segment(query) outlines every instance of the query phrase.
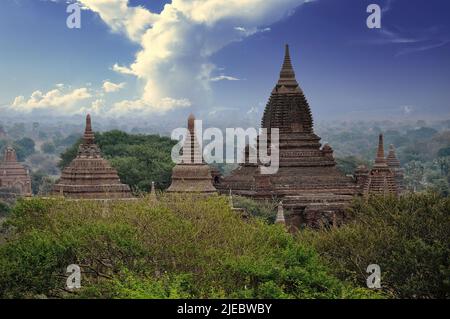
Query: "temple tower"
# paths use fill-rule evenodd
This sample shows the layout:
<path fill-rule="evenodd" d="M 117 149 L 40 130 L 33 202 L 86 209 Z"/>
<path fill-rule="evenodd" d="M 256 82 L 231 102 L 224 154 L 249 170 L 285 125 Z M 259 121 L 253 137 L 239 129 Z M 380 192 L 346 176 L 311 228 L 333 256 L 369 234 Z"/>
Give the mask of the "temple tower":
<path fill-rule="evenodd" d="M 399 161 L 396 155 L 395 147 L 391 144 L 389 148 L 389 152 L 387 158 L 387 163 L 389 168 L 393 171 L 395 178 L 397 186 L 398 192 L 402 193 L 404 189 L 404 170 L 401 166 Z"/>
<path fill-rule="evenodd" d="M 116 170 L 102 157 L 100 149 L 95 143 L 94 133 L 92 129 L 90 114 L 86 118 L 86 125 L 83 140 L 79 147 L 77 156 L 62 172 L 60 180 L 54 185 L 53 194 L 62 196 L 73 199 L 118 199 L 133 198 L 129 186 L 121 183 Z"/>
<path fill-rule="evenodd" d="M 217 191 L 213 184 L 213 179 L 210 168 L 203 160 L 202 150 L 198 142 L 195 130 L 195 117 L 191 114 L 188 119 L 188 130 L 182 150 L 181 162 L 174 167 L 172 171 L 172 183 L 166 192 L 179 193 L 192 193 L 213 194 Z"/>
<path fill-rule="evenodd" d="M 312 113 L 308 102 L 296 79 L 288 46 L 286 44 L 284 59 L 278 80 L 271 94 L 263 115 L 261 126 L 270 132 L 276 127 L 279 131 L 279 168 L 277 173 L 270 175 L 262 175 L 258 165 L 246 163 L 240 166 L 216 186 L 222 193 L 232 189 L 235 194 L 260 199 L 269 199 L 276 198 L 283 201 L 284 210 L 289 212 L 286 224 L 298 227 L 303 225 L 316 226 L 327 221 L 331 222 L 336 215 L 339 223 L 344 217 L 344 208 L 358 192 L 358 187 L 353 179 L 345 176 L 337 170 L 331 146 L 327 145 L 322 146 L 319 136 L 314 133 Z"/>
<path fill-rule="evenodd" d="M 19 195 L 24 196 L 32 196 L 31 179 L 28 169 L 18 162 L 15 149 L 10 146 L 5 148 L 3 160 L 0 164 L 0 188 L 6 188 Z"/>
<path fill-rule="evenodd" d="M 368 178 L 366 184 L 364 188 L 364 196 L 375 195 L 397 195 L 398 191 L 396 183 L 395 176 L 393 172 L 389 167 L 386 160 L 384 152 L 384 145 L 383 136 L 384 135 L 380 134 L 376 158 L 375 163 L 369 173 Z"/>

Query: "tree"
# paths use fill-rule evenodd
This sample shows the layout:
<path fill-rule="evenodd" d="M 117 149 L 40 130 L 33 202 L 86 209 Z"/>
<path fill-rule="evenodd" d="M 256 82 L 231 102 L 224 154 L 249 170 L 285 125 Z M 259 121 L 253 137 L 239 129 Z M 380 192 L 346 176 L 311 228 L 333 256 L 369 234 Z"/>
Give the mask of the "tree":
<path fill-rule="evenodd" d="M 390 197 L 372 197 L 367 200 L 361 199 L 355 200 L 350 209 L 349 214 L 353 216 L 354 220 L 339 228 L 316 231 L 302 231 L 299 235 L 298 241 L 311 243 L 330 265 L 334 272 L 340 279 L 362 284 L 366 282 L 367 276 L 366 269 L 369 264 L 378 264 L 381 269 L 381 282 L 382 290 L 389 293 L 398 298 L 450 298 L 450 251 L 449 240 L 450 218 L 450 198 L 445 198 L 435 193 L 405 195 L 400 198 Z"/>
<path fill-rule="evenodd" d="M 446 157 L 450 156 L 450 145 L 449 147 L 441 148 L 438 152 L 437 156 L 440 157 Z"/>
<path fill-rule="evenodd" d="M 56 149 L 55 145 L 51 142 L 47 142 L 43 144 L 42 143 L 41 149 L 44 153 L 51 154 L 55 153 Z"/>
<path fill-rule="evenodd" d="M 0 298 L 35 298 L 41 296 L 49 296 L 63 298 L 290 298 L 371 298 L 381 296 L 365 288 L 347 284 L 332 276 L 313 250 L 298 242 L 280 225 L 269 225 L 256 218 L 243 219 L 231 210 L 226 197 L 199 198 L 195 196 L 160 195 L 156 205 L 150 205 L 148 199 L 139 199 L 126 204 L 115 202 L 81 201 L 46 200 L 37 198 L 19 201 L 15 206 L 5 227 L 9 234 L 8 239 L 0 248 Z M 67 266 L 75 263 L 83 269 L 83 284 L 80 290 L 69 293 L 64 290 L 65 278 L 61 278 Z"/>
<path fill-rule="evenodd" d="M 35 152 L 35 143 L 33 139 L 26 137 L 22 138 L 22 139 L 15 141 L 13 147 L 15 148 L 17 156 L 19 161 L 24 161 L 27 157 Z"/>
<path fill-rule="evenodd" d="M 170 185 L 171 177 L 171 171 L 174 165 L 171 158 L 171 151 L 176 142 L 167 137 L 163 137 L 156 135 L 136 135 L 128 134 L 121 131 L 116 130 L 108 132 L 95 134 L 95 139 L 101 150 L 104 157 L 109 160 L 112 166 L 117 169 L 121 181 L 129 185 L 134 189 L 147 191 L 150 189 L 152 181 L 155 181 L 158 189 L 165 189 Z M 61 160 L 58 166 L 62 169 L 68 165 L 76 156 L 81 140 L 78 140 L 73 146 L 65 151 L 61 156 Z"/>

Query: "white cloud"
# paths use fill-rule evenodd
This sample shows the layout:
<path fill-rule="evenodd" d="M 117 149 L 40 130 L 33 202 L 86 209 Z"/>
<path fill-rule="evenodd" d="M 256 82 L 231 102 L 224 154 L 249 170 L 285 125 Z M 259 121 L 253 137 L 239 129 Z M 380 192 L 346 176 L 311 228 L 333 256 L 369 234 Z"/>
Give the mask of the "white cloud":
<path fill-rule="evenodd" d="M 189 107 L 193 104 L 187 99 L 175 99 L 166 97 L 161 99 L 158 104 L 150 104 L 146 101 L 141 99 L 135 100 L 125 100 L 115 103 L 113 107 L 107 112 L 111 115 L 118 116 L 134 113 L 147 113 L 156 111 L 157 112 L 165 112 L 177 108 Z"/>
<path fill-rule="evenodd" d="M 109 93 L 118 91 L 124 88 L 126 84 L 125 82 L 119 83 L 118 84 L 108 81 L 104 81 L 103 84 L 103 88 L 104 92 Z"/>
<path fill-rule="evenodd" d="M 256 27 L 248 28 L 249 29 L 242 27 L 236 27 L 233 29 L 241 33 L 248 37 L 257 33 L 267 32 L 271 31 L 271 28 L 267 27 L 262 29 L 260 29 Z"/>
<path fill-rule="evenodd" d="M 143 33 L 149 27 L 158 19 L 158 15 L 154 14 L 142 7 L 128 7 L 128 0 L 81 0 L 80 3 L 85 7 L 99 14 L 103 21 L 115 32 L 123 32 L 133 41 L 139 42 Z"/>
<path fill-rule="evenodd" d="M 404 105 L 406 106 L 402 106 L 401 108 L 404 114 L 408 115 L 412 113 L 413 109 L 413 107 L 408 105 Z"/>
<path fill-rule="evenodd" d="M 223 75 L 219 75 L 221 76 L 214 77 L 209 80 L 213 82 L 214 82 L 226 80 L 229 81 L 239 81 L 240 79 L 230 76 Z"/>
<path fill-rule="evenodd" d="M 120 110 L 129 109 L 163 111 L 192 104 L 206 103 L 211 81 L 238 79 L 224 75 L 212 75 L 218 69 L 210 60 L 211 56 L 229 44 L 259 32 L 270 31 L 269 27 L 260 29 L 258 27 L 269 25 L 288 15 L 298 6 L 309 0 L 173 0 L 170 4 L 166 4 L 160 14 L 153 13 L 142 7 L 130 7 L 127 0 L 79 0 L 84 6 L 97 13 L 114 32 L 123 32 L 131 40 L 140 44 L 141 48 L 131 66 L 114 65 L 112 69 L 122 74 L 135 75 L 145 83 L 141 98 L 135 101 L 123 101 L 115 104 Z"/>
<path fill-rule="evenodd" d="M 92 97 L 91 92 L 86 88 L 79 88 L 69 91 L 64 91 L 62 86 L 44 93 L 38 90 L 33 92 L 27 100 L 24 96 L 17 96 L 14 100 L 10 108 L 15 111 L 26 112 L 30 112 L 34 110 L 51 110 L 55 112 L 64 114 L 68 113 L 72 113 L 79 109 L 79 103 L 84 101 Z"/>

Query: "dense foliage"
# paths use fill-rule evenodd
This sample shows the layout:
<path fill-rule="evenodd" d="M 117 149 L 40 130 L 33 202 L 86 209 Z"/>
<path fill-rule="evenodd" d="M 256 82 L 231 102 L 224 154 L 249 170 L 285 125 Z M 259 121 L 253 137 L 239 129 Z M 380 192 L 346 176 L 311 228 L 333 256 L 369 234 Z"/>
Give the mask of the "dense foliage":
<path fill-rule="evenodd" d="M 147 199 L 125 202 L 99 202 L 32 199 L 21 201 L 17 204 L 3 228 L 3 233 L 7 238 L 6 243 L 0 245 L 0 297 L 33 297 L 150 298 L 313 298 L 347 298 L 378 297 L 378 293 L 362 288 L 354 288 L 331 276 L 312 250 L 299 243 L 279 225 L 269 225 L 259 219 L 253 218 L 243 220 L 230 210 L 227 198 L 215 197 L 203 199 L 181 196 L 161 196 L 158 202 Z M 82 269 L 82 289 L 70 292 L 65 290 L 66 266 L 77 263 Z"/>
<path fill-rule="evenodd" d="M 368 275 L 365 270 L 369 264 L 378 264 L 381 268 L 381 284 L 384 291 L 400 298 L 450 298 L 450 199 L 441 197 L 435 194 L 419 194 L 405 196 L 399 199 L 393 198 L 381 198 L 373 197 L 367 202 L 360 199 L 353 204 L 352 213 L 355 217 L 354 221 L 342 227 L 335 229 L 317 231 L 305 231 L 299 234 L 299 241 L 311 243 L 325 260 L 329 263 L 337 276 L 361 285 L 365 283 Z"/>
<path fill-rule="evenodd" d="M 170 184 L 171 171 L 174 165 L 171 158 L 171 151 L 176 142 L 167 137 L 161 137 L 157 135 L 134 135 L 119 131 L 112 131 L 108 132 L 95 134 L 96 142 L 102 150 L 102 153 L 118 171 L 119 176 L 123 182 L 129 185 L 135 190 L 140 190 L 149 191 L 152 181 L 155 181 L 157 188 L 163 189 L 167 188 Z M 81 139 L 69 148 L 61 155 L 60 168 L 66 167 L 76 156 Z"/>

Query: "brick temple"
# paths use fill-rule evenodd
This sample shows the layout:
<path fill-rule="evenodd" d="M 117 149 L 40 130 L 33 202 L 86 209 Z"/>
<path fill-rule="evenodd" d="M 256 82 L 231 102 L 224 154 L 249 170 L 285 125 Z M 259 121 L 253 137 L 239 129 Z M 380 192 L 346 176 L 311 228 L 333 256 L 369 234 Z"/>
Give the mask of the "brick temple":
<path fill-rule="evenodd" d="M 290 212 L 285 218 L 288 224 L 300 227 L 304 225 L 316 226 L 342 223 L 345 218 L 345 207 L 359 191 L 359 187 L 353 178 L 344 175 L 337 169 L 333 154 L 333 149 L 328 145 L 321 146 L 320 137 L 314 133 L 312 116 L 310 107 L 306 98 L 296 79 L 295 73 L 292 65 L 288 46 L 286 46 L 284 60 L 278 81 L 272 92 L 262 118 L 262 128 L 268 129 L 269 133 L 272 128 L 278 128 L 280 135 L 279 143 L 280 165 L 278 172 L 272 175 L 262 175 L 258 166 L 247 161 L 222 180 L 220 184 L 216 186 L 222 193 L 226 193 L 231 189 L 233 194 L 251 197 L 257 199 L 282 199 L 284 209 Z"/>
<path fill-rule="evenodd" d="M 401 193 L 404 191 L 404 170 L 401 166 L 400 162 L 397 157 L 394 145 L 391 144 L 389 148 L 389 152 L 387 157 L 386 158 L 388 167 L 391 169 L 394 174 L 398 192 Z"/>
<path fill-rule="evenodd" d="M 12 193 L 23 196 L 32 196 L 31 179 L 28 169 L 18 162 L 16 152 L 14 148 L 9 146 L 5 148 L 3 161 L 0 164 L 0 188 L 7 189 L 11 191 Z"/>
<path fill-rule="evenodd" d="M 209 166 L 205 163 L 202 155 L 202 151 L 198 142 L 195 131 L 195 117 L 191 114 L 188 119 L 188 133 L 185 139 L 182 149 L 181 162 L 176 165 L 175 166 L 172 171 L 172 183 L 166 192 L 173 193 L 189 193 L 212 194 L 217 192 L 217 191 L 213 184 L 213 179 L 212 172 Z"/>
<path fill-rule="evenodd" d="M 376 158 L 373 166 L 366 177 L 364 177 L 364 181 L 362 183 L 363 194 L 366 196 L 373 195 L 384 195 L 382 196 L 392 195 L 397 196 L 399 193 L 399 188 L 397 184 L 395 171 L 389 166 L 384 153 L 384 145 L 383 136 L 384 135 L 380 134 Z M 391 153 L 390 161 L 392 165 L 396 165 L 400 166 L 400 162 L 396 158 L 394 159 Z"/>
<path fill-rule="evenodd" d="M 90 114 L 86 116 L 86 126 L 82 143 L 79 147 L 77 156 L 62 172 L 60 180 L 54 186 L 53 191 L 54 195 L 61 195 L 68 198 L 75 199 L 122 199 L 133 198 L 129 186 L 121 183 L 116 170 L 102 157 L 100 149 L 95 143 L 94 134 L 92 130 Z"/>

